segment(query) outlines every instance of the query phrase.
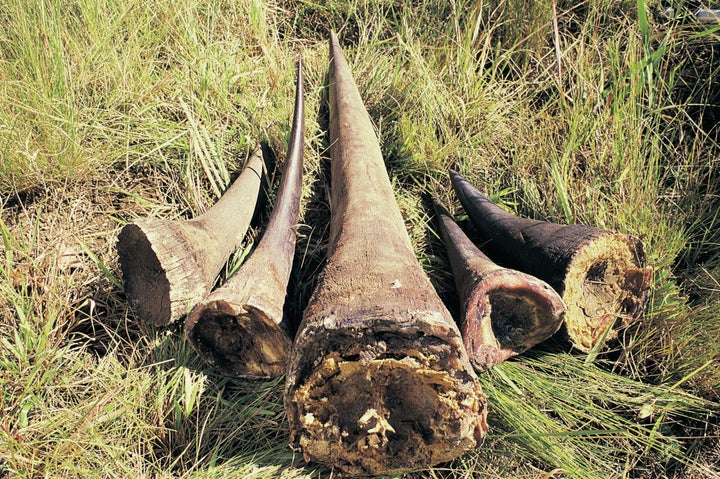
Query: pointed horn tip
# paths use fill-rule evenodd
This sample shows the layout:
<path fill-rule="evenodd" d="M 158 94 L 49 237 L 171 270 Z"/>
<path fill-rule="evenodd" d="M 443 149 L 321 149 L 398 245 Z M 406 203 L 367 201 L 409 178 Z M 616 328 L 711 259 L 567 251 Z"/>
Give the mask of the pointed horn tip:
<path fill-rule="evenodd" d="M 464 177 L 459 174 L 456 170 L 450 169 L 448 171 L 451 182 L 454 186 L 459 182 L 465 180 L 463 181 L 467 181 Z"/>
<path fill-rule="evenodd" d="M 453 187 L 457 195 L 461 194 L 461 191 L 471 191 L 473 195 L 487 200 L 489 201 L 489 197 L 486 193 L 482 192 L 472 183 L 467 179 L 461 175 L 455 170 L 449 169 L 449 173 Z"/>
<path fill-rule="evenodd" d="M 447 207 L 435 197 L 433 196 L 431 200 L 435 214 L 439 218 L 443 217 L 443 216 L 453 220 L 454 221 L 453 217 Z"/>
<path fill-rule="evenodd" d="M 433 196 L 431 196 L 430 200 L 436 212 L 436 213 L 440 213 L 444 207 L 437 197 Z"/>
<path fill-rule="evenodd" d="M 303 64 L 302 57 L 298 55 L 296 70 L 296 77 L 298 81 L 298 88 L 302 88 L 302 81 L 304 77 Z"/>
<path fill-rule="evenodd" d="M 334 51 L 337 50 L 341 51 L 340 43 L 336 34 L 333 30 L 332 31 L 331 29 L 329 38 L 330 48 L 331 55 L 334 55 Z"/>
<path fill-rule="evenodd" d="M 470 185 L 470 181 L 464 176 L 457 171 L 449 168 L 448 172 L 452 183 L 469 183 Z"/>
<path fill-rule="evenodd" d="M 452 186 L 457 191 L 458 188 L 463 181 L 467 182 L 467 180 L 463 177 L 456 171 L 452 169 L 449 169 L 449 174 Z"/>

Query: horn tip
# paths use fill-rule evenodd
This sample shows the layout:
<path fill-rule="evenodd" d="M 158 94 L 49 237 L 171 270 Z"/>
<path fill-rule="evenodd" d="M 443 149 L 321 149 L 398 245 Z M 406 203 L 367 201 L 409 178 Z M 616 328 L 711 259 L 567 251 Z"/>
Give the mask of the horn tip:
<path fill-rule="evenodd" d="M 298 85 L 298 89 L 302 89 L 302 83 L 304 75 L 303 66 L 302 56 L 298 55 L 297 61 L 296 72 L 297 83 Z"/>
<path fill-rule="evenodd" d="M 332 31 L 331 29 L 329 38 L 330 44 L 330 49 L 332 53 L 335 50 L 340 50 L 340 46 L 339 41 L 337 35 L 333 29 Z"/>
<path fill-rule="evenodd" d="M 446 214 L 446 209 L 442 203 L 441 203 L 437 197 L 433 196 L 431 198 L 431 202 L 436 213 L 439 214 Z"/>

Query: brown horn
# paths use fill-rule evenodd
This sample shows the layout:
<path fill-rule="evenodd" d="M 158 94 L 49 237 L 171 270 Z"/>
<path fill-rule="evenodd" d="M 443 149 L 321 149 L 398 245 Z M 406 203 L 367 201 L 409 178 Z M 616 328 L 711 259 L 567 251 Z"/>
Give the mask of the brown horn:
<path fill-rule="evenodd" d="M 118 236 L 117 249 L 125 285 L 125 290 L 130 304 L 140 319 L 156 326 L 162 326 L 172 323 L 184 315 L 209 292 L 217 276 L 233 252 L 239 247 L 246 233 L 255 210 L 263 169 L 262 151 L 259 145 L 249 159 L 242 173 L 214 206 L 198 217 L 187 221 L 178 221 L 149 218 L 125 225 Z"/>
<path fill-rule="evenodd" d="M 455 171 L 449 171 L 453 186 L 472 223 L 490 242 L 488 246 L 501 252 L 511 266 L 546 281 L 560 294 L 567 307 L 563 329 L 571 343 L 581 351 L 588 352 L 601 341 L 615 339 L 619 330 L 638 320 L 644 311 L 647 300 L 652 269 L 646 266 L 646 259 L 642 243 L 635 237 L 580 224 L 564 225 L 518 217 L 506 212 L 492 202 Z"/>
<path fill-rule="evenodd" d="M 348 475 L 373 474 L 392 474 L 424 468 L 454 458 L 475 447 L 486 432 L 486 402 L 464 348 L 459 330 L 415 257 L 395 199 L 373 127 L 334 33 L 330 35 L 329 109 L 329 135 L 331 147 L 331 191 L 330 252 L 324 271 L 306 310 L 293 346 L 287 377 L 285 398 L 293 443 L 301 448 L 306 459 L 327 463 Z"/>
<path fill-rule="evenodd" d="M 488 369 L 496 364 L 525 351 L 555 334 L 562 324 L 566 307 L 559 295 L 545 282 L 527 274 L 497 265 L 478 249 L 455 222 L 447 211 L 437 200 L 433 199 L 439 227 L 448 255 L 462 309 L 459 325 L 472 364 L 479 372 Z"/>
<path fill-rule="evenodd" d="M 209 364 L 233 376 L 255 378 L 267 378 L 279 376 L 285 372 L 291 344 L 287 325 L 283 320 L 283 309 L 294 254 L 302 186 L 304 132 L 304 108 L 302 62 L 297 63 L 297 86 L 291 139 L 285 164 L 283 178 L 272 214 L 262 238 L 256 249 L 232 278 L 193 308 L 186 320 L 185 331 L 190 343 Z"/>

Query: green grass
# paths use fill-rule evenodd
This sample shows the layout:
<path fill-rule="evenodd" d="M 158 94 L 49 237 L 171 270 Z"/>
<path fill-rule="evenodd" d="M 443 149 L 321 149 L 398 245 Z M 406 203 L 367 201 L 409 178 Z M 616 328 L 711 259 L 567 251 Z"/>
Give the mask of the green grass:
<path fill-rule="evenodd" d="M 675 21 L 661 16 L 659 3 L 647 1 L 539 2 L 508 0 L 439 2 L 399 0 L 310 1 L 88 0 L 5 0 L 0 9 L 0 477 L 253 477 L 332 477 L 330 472 L 289 449 L 280 381 L 256 382 L 232 380 L 205 366 L 183 339 L 181 326 L 159 331 L 138 323 L 124 300 L 114 245 L 120 226 L 143 216 L 189 219 L 213 204 L 258 141 L 266 141 L 282 163 L 290 131 L 295 59 L 302 54 L 306 76 L 306 127 L 303 213 L 287 311 L 299 316 L 312 291 L 326 252 L 329 215 L 325 94 L 328 30 L 337 30 L 374 124 L 416 254 L 451 311 L 457 311 L 452 280 L 424 198 L 432 192 L 462 215 L 448 182 L 447 168 L 455 168 L 501 204 L 520 214 L 562 222 L 581 222 L 641 236 L 655 272 L 647 315 L 608 352 L 590 357 L 562 352 L 550 344 L 479 376 L 489 400 L 490 435 L 481 447 L 449 464 L 409 475 L 426 478 L 651 478 L 718 477 L 718 402 L 720 398 L 720 238 L 717 233 L 719 96 L 716 90 L 718 29 L 694 24 L 681 1 Z M 232 272 L 250 251 L 263 225 L 259 224 L 228 267 Z"/>

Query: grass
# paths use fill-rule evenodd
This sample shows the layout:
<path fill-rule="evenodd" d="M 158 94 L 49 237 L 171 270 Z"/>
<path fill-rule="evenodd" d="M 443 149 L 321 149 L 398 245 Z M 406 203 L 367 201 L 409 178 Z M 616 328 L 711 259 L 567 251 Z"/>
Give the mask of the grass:
<path fill-rule="evenodd" d="M 660 4 L 648 1 L 544 2 L 505 0 L 436 2 L 399 0 L 310 1 L 93 0 L 80 2 L 6 0 L 0 4 L 0 430 L 0 477 L 331 477 L 323 467 L 305 462 L 289 448 L 280 381 L 252 382 L 233 380 L 205 367 L 183 338 L 180 326 L 158 331 L 137 322 L 125 302 L 113 243 L 122 224 L 144 216 L 184 219 L 202 212 L 217 199 L 257 141 L 266 141 L 282 163 L 290 130 L 295 58 L 301 53 L 306 68 L 306 133 L 303 214 L 287 312 L 298 318 L 311 293 L 326 254 L 329 184 L 324 96 L 328 29 L 337 30 L 377 132 L 416 254 L 451 311 L 458 311 L 452 280 L 424 198 L 431 192 L 462 214 L 448 184 L 447 168 L 455 168 L 504 206 L 523 215 L 621 230 L 642 237 L 654 270 L 652 295 L 645 319 L 608 352 L 589 357 L 561 351 L 549 344 L 479 377 L 490 404 L 491 435 L 479 449 L 452 462 L 407 477 L 608 478 L 692 478 L 720 476 L 717 420 L 720 395 L 718 181 L 717 27 L 696 25 L 689 13 L 696 4 L 679 2 L 674 19 L 661 15 Z M 261 220 L 229 267 L 232 272 L 249 252 L 263 225 Z"/>

